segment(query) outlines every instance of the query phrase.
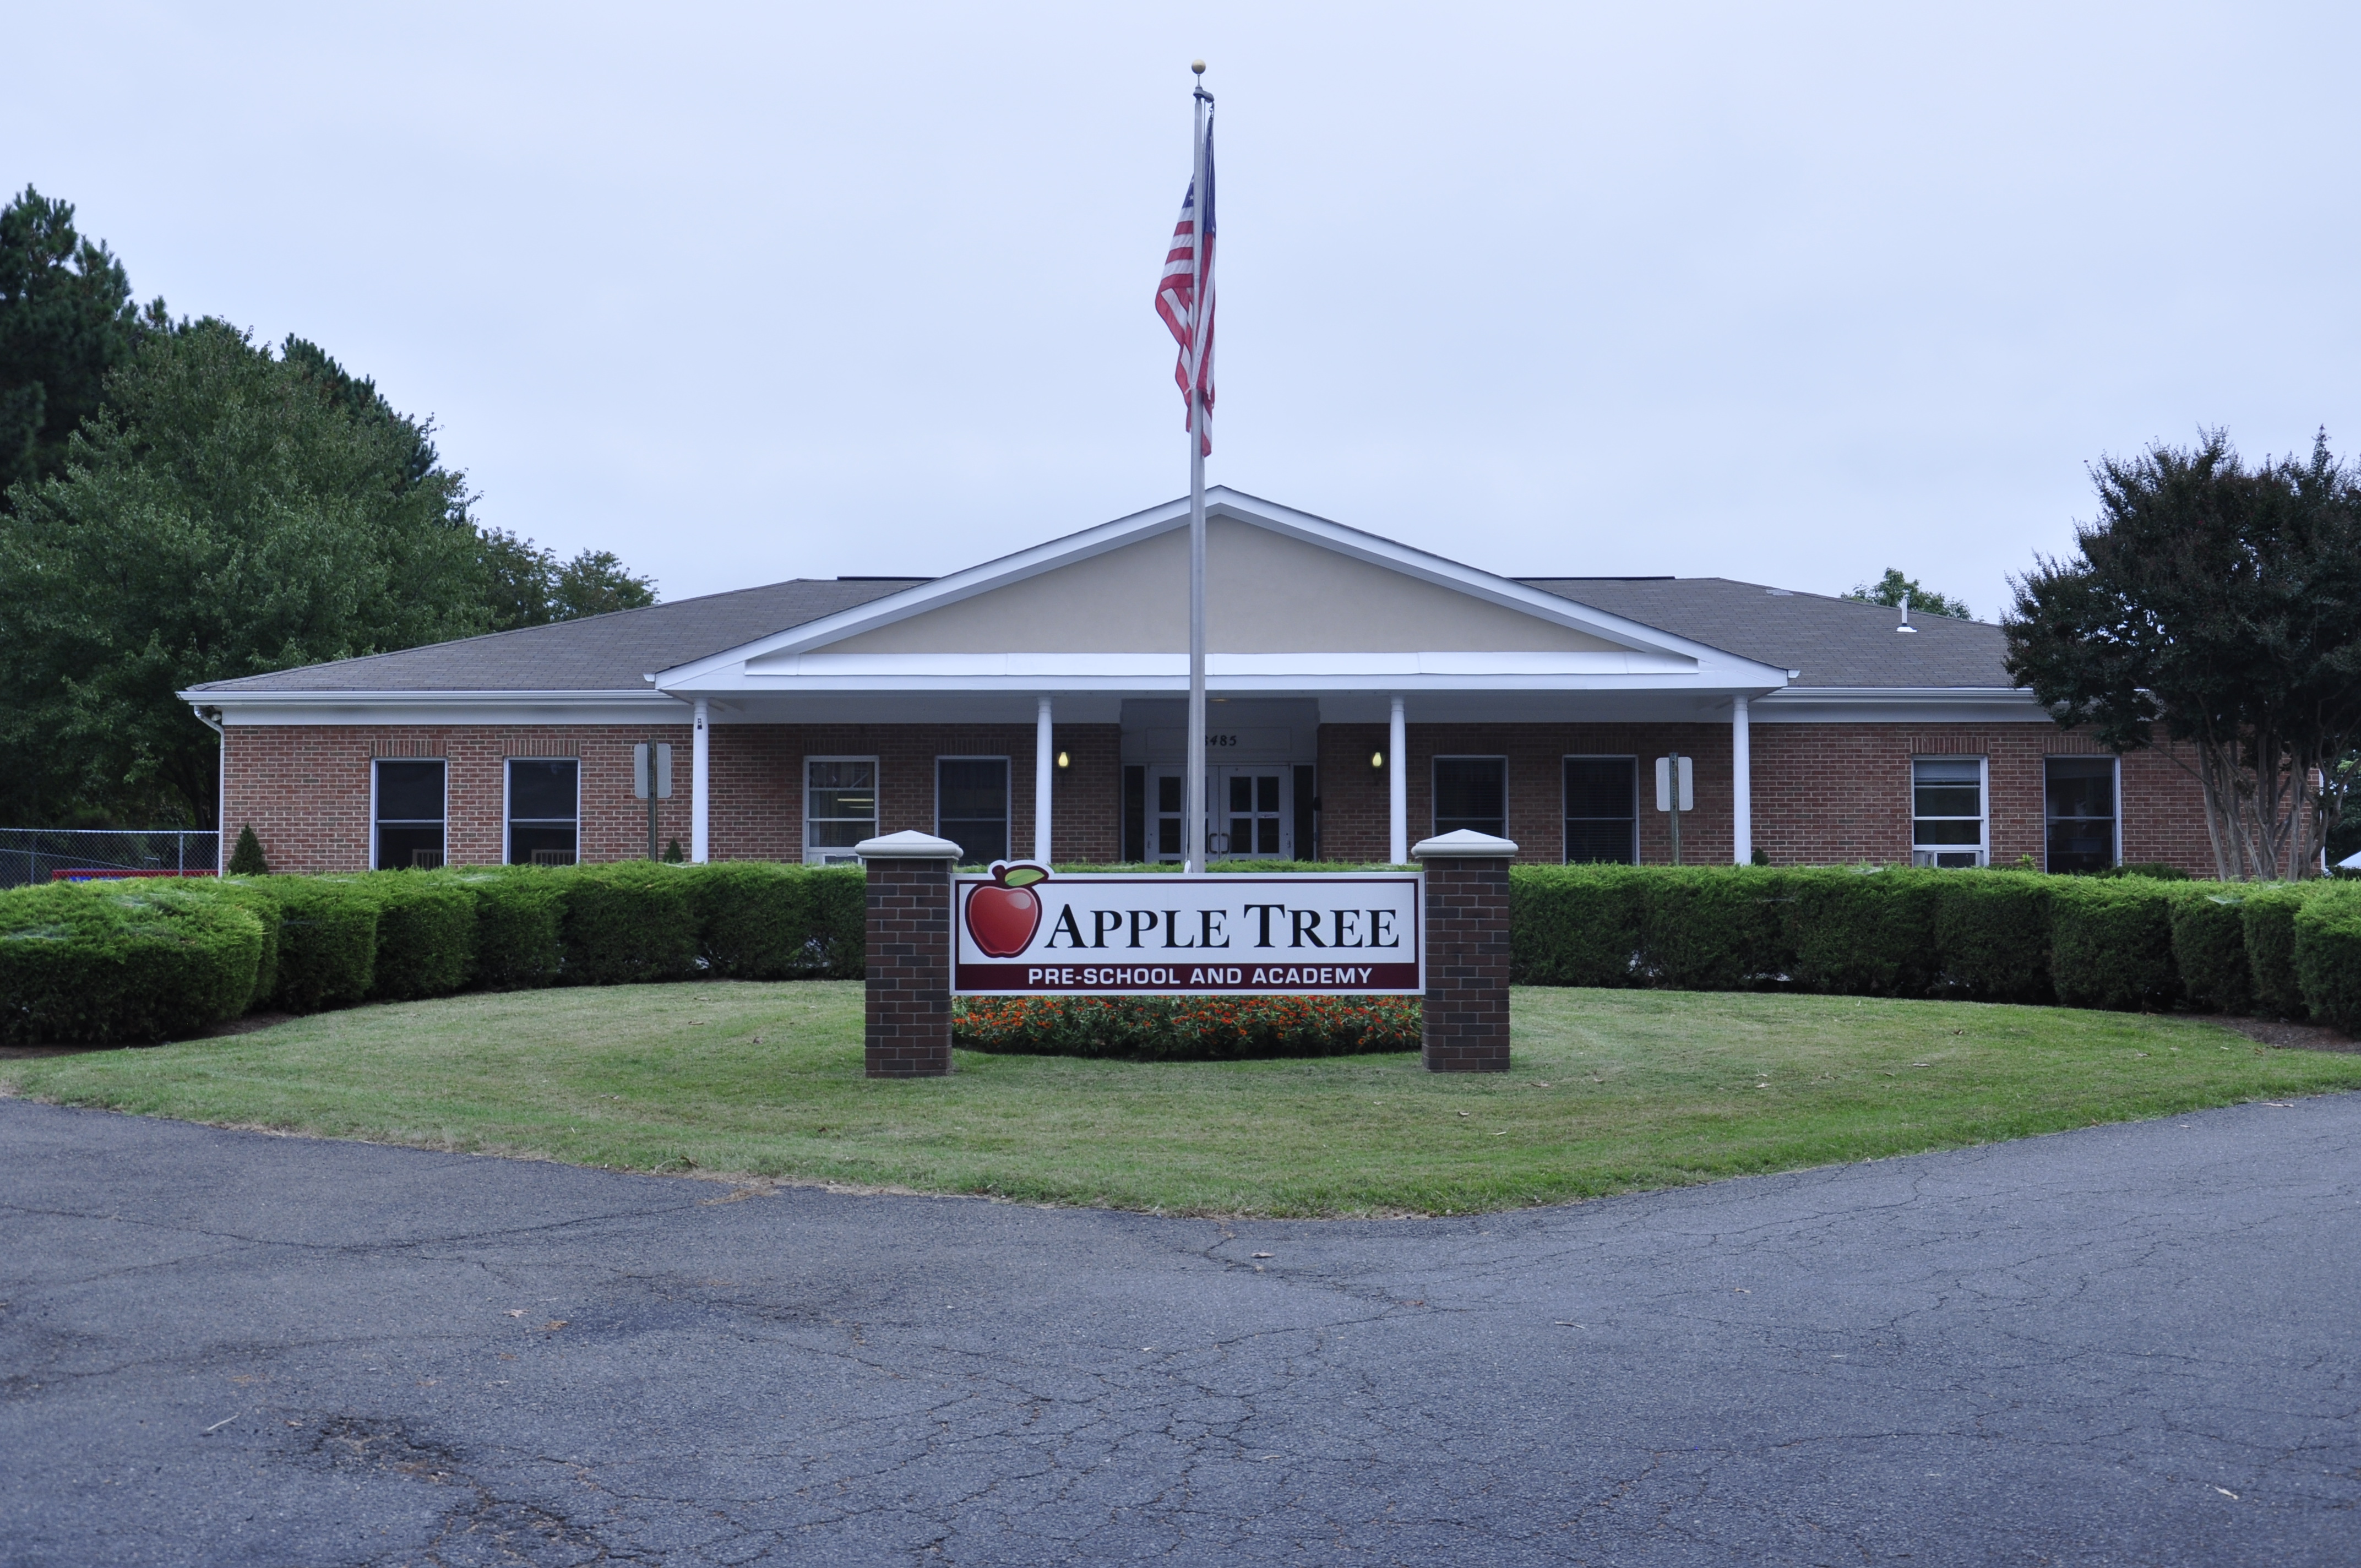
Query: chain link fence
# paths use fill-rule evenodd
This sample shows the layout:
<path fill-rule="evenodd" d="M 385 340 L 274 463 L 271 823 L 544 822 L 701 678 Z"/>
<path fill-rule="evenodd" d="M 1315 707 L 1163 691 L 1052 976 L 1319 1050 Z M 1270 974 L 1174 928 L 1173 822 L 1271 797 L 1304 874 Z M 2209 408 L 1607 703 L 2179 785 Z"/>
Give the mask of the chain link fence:
<path fill-rule="evenodd" d="M 213 830 L 155 829 L 138 830 L 0 828 L 0 888 L 61 880 L 57 873 L 85 872 L 100 876 L 212 874 L 218 864 L 219 834 Z"/>

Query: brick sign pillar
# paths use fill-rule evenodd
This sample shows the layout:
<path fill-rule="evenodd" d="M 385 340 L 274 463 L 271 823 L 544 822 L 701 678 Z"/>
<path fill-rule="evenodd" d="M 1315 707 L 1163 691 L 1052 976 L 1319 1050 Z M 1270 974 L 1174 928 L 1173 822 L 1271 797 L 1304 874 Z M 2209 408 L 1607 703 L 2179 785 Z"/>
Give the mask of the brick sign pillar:
<path fill-rule="evenodd" d="M 948 1075 L 951 1066 L 951 870 L 961 852 L 957 844 L 930 835 L 906 831 L 862 842 L 855 849 L 866 866 L 866 991 L 865 1072 L 871 1079 Z"/>
<path fill-rule="evenodd" d="M 1422 841 L 1411 850 L 1425 871 L 1425 969 L 1422 1060 L 1431 1071 L 1506 1071 L 1510 1067 L 1509 970 L 1510 966 L 1509 866 L 1518 847 L 1512 840 L 1462 829 Z"/>

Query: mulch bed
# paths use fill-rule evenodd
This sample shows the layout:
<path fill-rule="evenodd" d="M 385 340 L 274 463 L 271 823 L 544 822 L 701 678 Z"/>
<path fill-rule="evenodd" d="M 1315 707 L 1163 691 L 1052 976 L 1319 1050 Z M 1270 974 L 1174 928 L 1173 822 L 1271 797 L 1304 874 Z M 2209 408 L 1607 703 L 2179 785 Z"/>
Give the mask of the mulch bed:
<path fill-rule="evenodd" d="M 2291 1049 L 2303 1049 L 2346 1053 L 2361 1053 L 2361 1042 L 2328 1025 L 2251 1017 L 2217 1016 L 2211 1021 L 2270 1047 Z"/>

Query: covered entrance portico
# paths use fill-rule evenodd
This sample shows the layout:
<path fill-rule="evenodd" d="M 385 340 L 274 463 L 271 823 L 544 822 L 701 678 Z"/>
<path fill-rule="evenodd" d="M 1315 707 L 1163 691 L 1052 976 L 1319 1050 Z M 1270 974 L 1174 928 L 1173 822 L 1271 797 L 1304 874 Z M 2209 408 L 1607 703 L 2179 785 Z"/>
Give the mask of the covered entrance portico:
<path fill-rule="evenodd" d="M 1750 702 L 1785 686 L 1788 672 L 1289 509 L 1217 489 L 1208 500 L 1208 846 L 1216 858 L 1405 860 L 1412 839 L 1460 828 L 1508 833 L 1512 815 L 1551 821 L 1541 843 L 1613 844 L 1617 809 L 1636 849 L 1642 763 L 1667 748 L 1714 759 L 1729 855 L 1752 855 L 1746 730 Z M 938 796 L 932 821 L 905 805 L 894 825 L 952 837 L 969 853 L 1092 861 L 1178 861 L 1186 754 L 1186 506 L 1176 502 L 863 604 L 649 677 L 694 713 L 692 859 L 712 854 L 713 792 L 745 777 L 728 752 L 794 769 L 798 797 L 814 793 L 807 758 L 837 764 L 836 786 L 871 766 L 876 831 L 888 831 L 895 769 Z M 975 814 L 1004 779 L 1005 834 Z M 840 856 L 865 836 L 857 818 L 832 818 Z M 827 859 L 806 798 L 800 854 Z M 970 816 L 955 821 L 940 801 L 961 791 Z"/>

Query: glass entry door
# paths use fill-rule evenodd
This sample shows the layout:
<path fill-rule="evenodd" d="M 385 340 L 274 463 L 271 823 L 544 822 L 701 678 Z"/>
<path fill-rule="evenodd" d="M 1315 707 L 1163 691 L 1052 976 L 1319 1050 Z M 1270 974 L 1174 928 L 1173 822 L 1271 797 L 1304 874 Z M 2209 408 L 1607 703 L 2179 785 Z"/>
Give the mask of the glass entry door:
<path fill-rule="evenodd" d="M 1209 766 L 1206 771 L 1208 801 L 1207 850 L 1211 860 L 1292 859 L 1291 768 L 1279 763 L 1258 766 Z M 1149 858 L 1160 861 L 1180 861 L 1184 857 L 1185 769 L 1162 764 L 1148 770 Z"/>

